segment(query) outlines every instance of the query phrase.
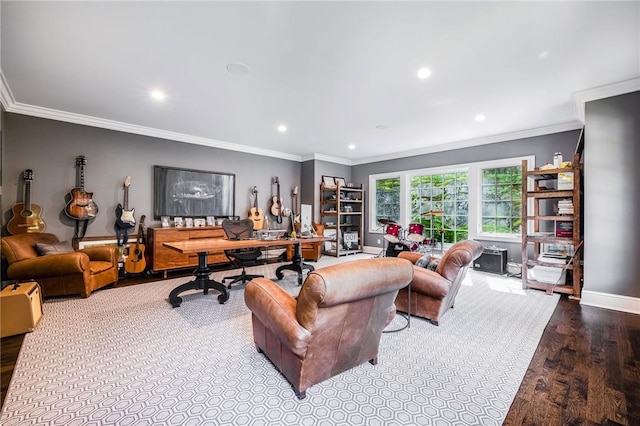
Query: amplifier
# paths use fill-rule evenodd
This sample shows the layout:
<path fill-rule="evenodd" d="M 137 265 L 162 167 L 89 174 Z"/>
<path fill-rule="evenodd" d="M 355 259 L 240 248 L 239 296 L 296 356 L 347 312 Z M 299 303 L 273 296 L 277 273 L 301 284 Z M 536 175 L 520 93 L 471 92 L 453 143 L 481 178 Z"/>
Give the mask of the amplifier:
<path fill-rule="evenodd" d="M 42 308 L 41 292 L 39 286 L 36 282 L 35 281 L 20 283 L 17 287 L 12 284 L 5 287 L 0 294 L 0 337 L 5 337 L 30 332 L 34 330 L 39 323 L 43 315 Z"/>
<path fill-rule="evenodd" d="M 493 273 L 502 275 L 506 274 L 507 256 L 507 249 L 503 248 L 485 248 L 482 253 L 473 263 L 474 270 Z"/>

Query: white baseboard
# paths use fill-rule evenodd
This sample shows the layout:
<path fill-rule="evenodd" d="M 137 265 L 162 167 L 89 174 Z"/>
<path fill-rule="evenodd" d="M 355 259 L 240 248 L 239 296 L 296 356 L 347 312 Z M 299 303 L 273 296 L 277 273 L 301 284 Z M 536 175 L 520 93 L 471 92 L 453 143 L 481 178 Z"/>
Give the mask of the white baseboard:
<path fill-rule="evenodd" d="M 636 314 L 640 314 L 640 299 L 632 297 L 626 296 L 583 290 L 581 296 L 580 304 L 614 310 Z"/>
<path fill-rule="evenodd" d="M 382 248 L 381 247 L 369 246 L 363 246 L 363 252 L 369 254 L 379 254 L 382 250 Z"/>

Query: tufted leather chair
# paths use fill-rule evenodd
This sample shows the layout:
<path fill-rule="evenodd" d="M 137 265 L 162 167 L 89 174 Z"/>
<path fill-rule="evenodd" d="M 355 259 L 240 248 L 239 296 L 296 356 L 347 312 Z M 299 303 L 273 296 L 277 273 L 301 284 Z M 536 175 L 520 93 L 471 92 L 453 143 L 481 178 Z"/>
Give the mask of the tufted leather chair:
<path fill-rule="evenodd" d="M 1 247 L 2 253 L 8 263 L 7 278 L 23 280 L 34 279 L 40 284 L 44 297 L 79 294 L 83 297 L 89 297 L 91 292 L 117 281 L 118 277 L 117 251 L 116 247 L 90 247 L 69 253 L 39 256 L 35 248 L 36 243 L 51 244 L 56 244 L 60 242 L 55 235 L 47 233 L 29 233 L 2 237 Z"/>
<path fill-rule="evenodd" d="M 367 361 L 376 365 L 382 330 L 395 316 L 394 300 L 399 289 L 408 285 L 413 275 L 412 263 L 396 258 L 378 258 L 358 260 L 322 268 L 310 273 L 301 288 L 297 300 L 271 280 L 263 278 L 253 279 L 245 288 L 245 301 L 252 313 L 254 341 L 259 351 L 264 353 L 291 383 L 298 398 L 303 400 L 309 387 Z"/>
<path fill-rule="evenodd" d="M 482 244 L 472 240 L 467 240 L 456 243 L 447 250 L 435 271 L 414 265 L 414 275 L 411 286 L 411 314 L 425 318 L 435 325 L 438 325 L 440 320 L 449 308 L 453 307 L 455 299 L 471 262 L 481 255 L 483 248 Z M 399 311 L 408 312 L 408 296 L 407 289 L 402 289 L 399 293 L 395 302 Z M 410 260 L 414 264 L 424 255 L 413 252 L 400 252 L 397 257 Z"/>

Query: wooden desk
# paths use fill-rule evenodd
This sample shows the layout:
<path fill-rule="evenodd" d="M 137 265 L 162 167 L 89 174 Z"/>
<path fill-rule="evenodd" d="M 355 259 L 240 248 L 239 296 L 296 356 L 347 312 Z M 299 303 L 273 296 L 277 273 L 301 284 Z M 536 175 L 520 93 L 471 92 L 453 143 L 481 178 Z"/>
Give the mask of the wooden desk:
<path fill-rule="evenodd" d="M 169 301 L 174 308 L 180 306 L 182 299 L 178 295 L 185 291 L 194 289 L 201 290 L 207 295 L 210 288 L 220 291 L 218 298 L 219 303 L 223 304 L 229 299 L 228 288 L 224 284 L 209 278 L 211 271 L 208 266 L 207 257 L 210 252 L 248 248 L 282 246 L 293 245 L 295 249 L 295 254 L 290 264 L 283 265 L 277 268 L 276 275 L 278 279 L 283 279 L 283 270 L 292 270 L 298 273 L 298 285 L 302 284 L 303 272 L 306 268 L 309 272 L 314 271 L 314 267 L 303 262 L 300 244 L 304 242 L 313 242 L 326 241 L 328 237 L 316 237 L 312 238 L 286 239 L 264 240 L 251 239 L 243 240 L 212 239 L 203 239 L 175 242 L 164 242 L 164 246 L 183 254 L 191 254 L 196 253 L 198 257 L 198 266 L 194 273 L 195 277 L 193 281 L 181 285 L 172 290 L 169 296 Z"/>

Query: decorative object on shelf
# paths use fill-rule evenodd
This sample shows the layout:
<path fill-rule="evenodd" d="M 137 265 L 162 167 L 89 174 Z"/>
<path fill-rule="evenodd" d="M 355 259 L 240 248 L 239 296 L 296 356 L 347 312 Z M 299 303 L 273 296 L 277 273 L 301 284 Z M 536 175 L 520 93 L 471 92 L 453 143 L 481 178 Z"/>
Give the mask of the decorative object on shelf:
<path fill-rule="evenodd" d="M 206 216 L 206 222 L 207 226 L 214 226 L 215 224 L 215 217 L 213 216 Z"/>
<path fill-rule="evenodd" d="M 354 250 L 358 248 L 358 233 L 354 231 L 348 231 L 350 232 L 345 232 L 343 236 L 343 245 L 346 250 Z"/>
<path fill-rule="evenodd" d="M 194 217 L 193 222 L 194 227 L 204 227 L 206 224 L 206 222 L 204 218 L 195 218 Z"/>
<path fill-rule="evenodd" d="M 330 176 L 322 176 L 322 181 L 326 189 L 327 188 L 335 188 L 336 186 L 335 180 L 334 177 Z"/>
<path fill-rule="evenodd" d="M 161 226 L 164 228 L 170 227 L 170 220 L 169 216 L 162 216 L 161 219 Z"/>
<path fill-rule="evenodd" d="M 174 227 L 179 228 L 183 227 L 183 218 L 181 217 L 174 217 Z"/>
<path fill-rule="evenodd" d="M 335 177 L 335 182 L 338 187 L 344 187 L 346 186 L 346 182 L 344 178 L 339 177 Z"/>
<path fill-rule="evenodd" d="M 185 218 L 185 227 L 190 228 L 194 227 L 194 223 L 193 218 L 187 217 L 189 218 Z"/>

